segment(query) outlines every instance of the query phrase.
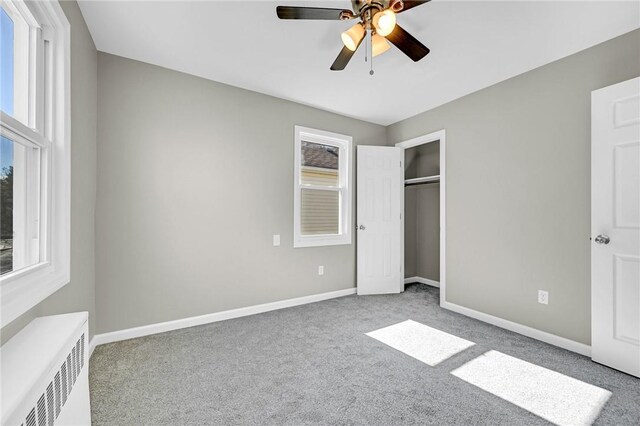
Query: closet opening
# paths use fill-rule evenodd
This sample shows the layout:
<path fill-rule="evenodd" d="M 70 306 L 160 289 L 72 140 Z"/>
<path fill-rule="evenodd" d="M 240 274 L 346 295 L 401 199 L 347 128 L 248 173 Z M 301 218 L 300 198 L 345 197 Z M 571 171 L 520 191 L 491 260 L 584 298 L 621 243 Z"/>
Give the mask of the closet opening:
<path fill-rule="evenodd" d="M 404 158 L 403 163 L 404 177 L 402 190 L 404 211 L 402 215 L 401 226 L 403 257 L 404 285 L 415 283 L 425 284 L 440 288 L 440 299 L 441 305 L 445 300 L 445 187 L 445 170 L 444 166 L 445 150 L 445 130 L 437 132 L 396 144 L 396 146 L 404 149 Z"/>

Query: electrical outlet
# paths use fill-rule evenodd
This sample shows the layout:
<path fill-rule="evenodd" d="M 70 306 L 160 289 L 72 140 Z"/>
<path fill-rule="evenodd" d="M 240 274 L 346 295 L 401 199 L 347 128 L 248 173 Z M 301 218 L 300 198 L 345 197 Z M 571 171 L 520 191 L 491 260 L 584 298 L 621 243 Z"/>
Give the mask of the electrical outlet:
<path fill-rule="evenodd" d="M 542 304 L 546 304 L 545 305 L 549 303 L 549 296 L 548 292 L 543 290 L 539 290 L 538 293 L 538 303 Z"/>
<path fill-rule="evenodd" d="M 324 276 L 324 267 L 325 266 L 322 265 L 318 266 L 318 275 L 322 276 L 323 274 Z"/>
<path fill-rule="evenodd" d="M 273 236 L 273 246 L 280 246 L 280 235 L 276 235 L 278 234 L 274 235 Z"/>

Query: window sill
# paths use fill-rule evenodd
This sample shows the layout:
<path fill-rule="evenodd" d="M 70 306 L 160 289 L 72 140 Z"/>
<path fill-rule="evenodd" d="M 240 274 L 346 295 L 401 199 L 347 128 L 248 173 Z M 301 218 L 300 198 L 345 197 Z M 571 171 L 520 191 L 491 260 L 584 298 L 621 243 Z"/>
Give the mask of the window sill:
<path fill-rule="evenodd" d="M 315 247 L 327 246 L 344 245 L 348 245 L 352 244 L 350 235 L 337 235 L 335 236 L 312 236 L 304 237 L 294 240 L 294 248 Z"/>
<path fill-rule="evenodd" d="M 0 293 L 1 303 L 0 326 L 5 326 L 36 305 L 65 285 L 69 283 L 70 279 L 69 268 L 57 267 L 49 262 L 44 262 L 15 272 L 5 277 L 0 280 Z"/>

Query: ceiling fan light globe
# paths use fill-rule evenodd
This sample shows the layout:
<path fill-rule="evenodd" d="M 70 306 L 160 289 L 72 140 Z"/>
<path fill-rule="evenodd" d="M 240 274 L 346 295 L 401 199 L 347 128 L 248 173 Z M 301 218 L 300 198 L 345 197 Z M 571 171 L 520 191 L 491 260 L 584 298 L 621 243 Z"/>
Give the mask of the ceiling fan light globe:
<path fill-rule="evenodd" d="M 390 45 L 386 39 L 378 34 L 374 34 L 372 38 L 372 56 L 375 57 L 385 52 L 390 49 Z"/>
<path fill-rule="evenodd" d="M 341 37 L 344 45 L 351 51 L 355 51 L 360 43 L 364 36 L 364 27 L 358 23 L 353 26 L 349 29 L 341 34 Z"/>
<path fill-rule="evenodd" d="M 391 33 L 395 27 L 396 23 L 396 16 L 394 12 L 390 9 L 386 9 L 375 14 L 373 18 L 373 24 L 378 34 L 385 37 Z"/>

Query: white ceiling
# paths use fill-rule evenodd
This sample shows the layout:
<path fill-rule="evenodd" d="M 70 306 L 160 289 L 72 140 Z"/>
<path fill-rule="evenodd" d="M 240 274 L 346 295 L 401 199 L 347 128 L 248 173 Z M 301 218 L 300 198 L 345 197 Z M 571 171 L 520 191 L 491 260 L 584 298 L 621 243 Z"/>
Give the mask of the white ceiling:
<path fill-rule="evenodd" d="M 432 52 L 420 62 L 414 63 L 394 47 L 374 60 L 374 77 L 369 76 L 369 64 L 364 62 L 363 44 L 344 72 L 333 72 L 328 69 L 341 48 L 340 33 L 354 23 L 335 21 L 282 21 L 276 18 L 275 8 L 277 4 L 350 8 L 350 1 L 314 1 L 300 0 L 262 1 L 107 1 L 79 0 L 80 6 L 98 50 L 142 61 L 383 125 L 396 122 L 640 27 L 640 1 L 456 1 L 436 0 L 398 15 L 399 24 L 430 48 Z"/>

